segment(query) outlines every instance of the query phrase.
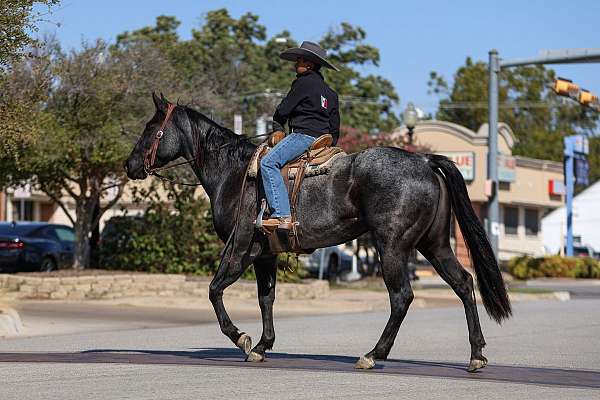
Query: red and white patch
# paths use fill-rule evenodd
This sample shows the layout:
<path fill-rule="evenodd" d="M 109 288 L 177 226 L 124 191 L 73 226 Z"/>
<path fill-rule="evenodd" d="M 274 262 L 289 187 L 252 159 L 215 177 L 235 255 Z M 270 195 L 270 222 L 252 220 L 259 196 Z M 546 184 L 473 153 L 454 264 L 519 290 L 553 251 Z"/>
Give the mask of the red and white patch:
<path fill-rule="evenodd" d="M 321 104 L 322 108 L 327 109 L 328 107 L 328 102 L 327 98 L 326 98 L 323 96 L 321 96 Z"/>

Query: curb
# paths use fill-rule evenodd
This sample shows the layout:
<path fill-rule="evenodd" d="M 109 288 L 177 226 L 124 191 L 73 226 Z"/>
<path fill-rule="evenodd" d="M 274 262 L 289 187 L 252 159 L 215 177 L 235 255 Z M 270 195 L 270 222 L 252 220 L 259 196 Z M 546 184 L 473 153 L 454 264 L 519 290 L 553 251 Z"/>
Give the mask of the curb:
<path fill-rule="evenodd" d="M 17 336 L 22 332 L 23 328 L 22 322 L 20 317 L 16 310 L 7 306 L 0 305 L 0 337 L 4 337 Z"/>
<path fill-rule="evenodd" d="M 210 278 L 193 279 L 184 275 L 164 274 L 135 274 L 117 273 L 113 274 L 88 275 L 69 277 L 13 275 L 5 274 L 0 274 L 0 292 L 4 291 L 6 296 L 16 300 L 25 299 L 80 300 L 118 299 L 128 297 L 174 297 L 183 295 L 209 297 Z M 329 285 L 327 281 L 310 280 L 299 283 L 279 283 L 276 288 L 277 298 L 307 300 L 329 296 Z M 230 295 L 241 298 L 255 299 L 257 295 L 257 287 L 255 281 L 239 281 L 226 292 Z"/>

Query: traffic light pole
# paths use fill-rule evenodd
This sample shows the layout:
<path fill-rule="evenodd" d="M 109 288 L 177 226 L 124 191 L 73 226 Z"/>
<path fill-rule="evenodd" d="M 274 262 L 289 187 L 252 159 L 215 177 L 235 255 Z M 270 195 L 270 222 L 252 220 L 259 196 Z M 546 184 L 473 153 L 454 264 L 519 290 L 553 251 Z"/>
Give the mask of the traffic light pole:
<path fill-rule="evenodd" d="M 571 257 L 573 256 L 573 233 L 572 208 L 574 189 L 574 145 L 572 136 L 568 136 L 564 138 L 565 171 L 566 201 L 567 236 L 566 239 L 566 256 Z"/>
<path fill-rule="evenodd" d="M 490 50 L 489 55 L 489 96 L 488 100 L 489 104 L 488 143 L 488 155 L 487 178 L 491 185 L 491 192 L 488 201 L 488 205 L 487 216 L 488 220 L 487 229 L 489 239 L 496 258 L 498 258 L 499 244 L 499 211 L 498 188 L 498 104 L 499 100 L 498 89 L 498 73 L 500 72 L 498 54 L 497 50 Z"/>
<path fill-rule="evenodd" d="M 496 50 L 490 50 L 489 55 L 489 78 L 488 121 L 489 125 L 488 138 L 488 179 L 492 185 L 491 195 L 488 199 L 488 222 L 487 231 L 494 253 L 498 258 L 499 244 L 499 212 L 498 189 L 498 100 L 498 75 L 503 68 L 526 65 L 543 64 L 596 63 L 600 63 L 600 49 L 566 49 L 560 50 L 543 52 L 540 56 L 526 59 L 504 60 L 500 59 Z M 568 229 L 572 224 L 572 218 L 568 221 Z M 572 230 L 571 232 L 571 244 L 572 242 Z M 573 156 L 570 161 L 573 162 Z M 573 179 L 573 173 L 570 178 Z"/>

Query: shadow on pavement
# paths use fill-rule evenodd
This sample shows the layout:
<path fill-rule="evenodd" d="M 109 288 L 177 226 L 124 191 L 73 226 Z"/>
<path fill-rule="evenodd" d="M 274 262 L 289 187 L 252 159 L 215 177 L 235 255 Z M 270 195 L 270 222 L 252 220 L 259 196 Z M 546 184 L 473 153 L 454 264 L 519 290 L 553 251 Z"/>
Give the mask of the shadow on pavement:
<path fill-rule="evenodd" d="M 303 370 L 375 374 L 382 374 L 490 381 L 563 387 L 600 389 L 600 371 L 588 370 L 502 365 L 489 365 L 478 373 L 466 373 L 467 364 L 447 362 L 433 362 L 417 360 L 396 360 L 378 361 L 374 370 L 365 371 L 353 369 L 357 357 L 314 354 L 296 354 L 269 352 L 264 363 L 245 363 L 243 354 L 239 350 L 231 348 L 204 348 L 186 351 L 145 350 L 129 349 L 97 349 L 73 353 L 32 352 L 0 353 L 0 363 L 112 363 L 146 365 L 178 365 L 251 368 L 264 368 L 286 370 Z"/>

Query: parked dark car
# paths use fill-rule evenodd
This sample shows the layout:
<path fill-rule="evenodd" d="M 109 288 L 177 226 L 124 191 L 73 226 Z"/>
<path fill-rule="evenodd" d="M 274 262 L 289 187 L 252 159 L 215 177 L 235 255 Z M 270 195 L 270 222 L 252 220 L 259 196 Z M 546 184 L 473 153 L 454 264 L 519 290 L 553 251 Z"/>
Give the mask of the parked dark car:
<path fill-rule="evenodd" d="M 576 257 L 592 257 L 596 256 L 594 251 L 591 247 L 583 245 L 573 245 L 573 256 Z M 565 245 L 564 250 L 564 254 L 566 255 L 567 250 Z"/>
<path fill-rule="evenodd" d="M 15 222 L 11 223 L 0 223 L 0 272 L 49 271 L 59 268 L 67 268 L 72 266 L 74 255 L 74 232 L 72 228 L 65 225 L 36 222 Z"/>

